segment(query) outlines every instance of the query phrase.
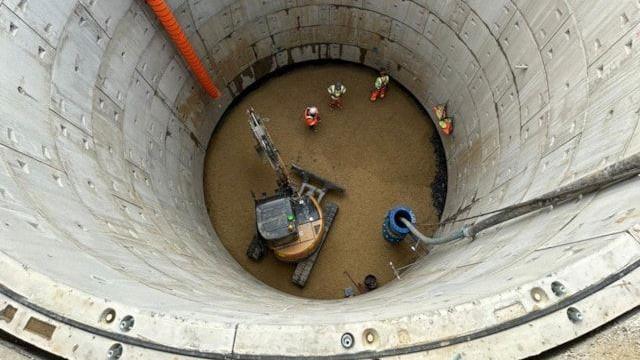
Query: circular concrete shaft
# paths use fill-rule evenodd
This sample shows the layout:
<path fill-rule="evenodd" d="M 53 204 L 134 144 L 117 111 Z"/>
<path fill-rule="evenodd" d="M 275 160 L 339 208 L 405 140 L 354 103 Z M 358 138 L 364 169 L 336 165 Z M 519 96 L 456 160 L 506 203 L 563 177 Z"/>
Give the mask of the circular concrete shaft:
<path fill-rule="evenodd" d="M 391 76 L 410 90 L 426 108 L 447 101 L 456 121 L 455 135 L 444 140 L 450 179 L 444 217 L 466 218 L 539 195 L 640 151 L 638 120 L 640 58 L 637 48 L 640 12 L 636 1 L 523 0 L 379 1 L 170 1 L 177 15 L 223 94 L 216 102 L 205 97 L 142 1 L 2 0 L 0 12 L 0 328 L 39 347 L 68 358 L 173 358 L 177 355 L 209 358 L 267 356 L 337 356 L 365 358 L 409 354 L 447 358 L 513 358 L 536 354 L 587 332 L 640 304 L 640 208 L 638 180 L 629 180 L 572 202 L 511 221 L 460 242 L 437 247 L 399 279 L 371 293 L 348 300 L 322 301 L 296 298 L 267 287 L 240 268 L 220 244 L 204 208 L 202 185 L 205 145 L 222 113 L 245 87 L 276 68 L 313 59 L 340 59 L 389 70 Z M 118 326 L 127 315 L 135 319 L 135 325 L 123 333 Z M 568 308 L 580 311 L 580 321 L 568 318 Z M 440 234 L 459 228 L 462 222 L 441 227 Z M 340 342 L 345 332 L 353 335 L 348 348 Z"/>

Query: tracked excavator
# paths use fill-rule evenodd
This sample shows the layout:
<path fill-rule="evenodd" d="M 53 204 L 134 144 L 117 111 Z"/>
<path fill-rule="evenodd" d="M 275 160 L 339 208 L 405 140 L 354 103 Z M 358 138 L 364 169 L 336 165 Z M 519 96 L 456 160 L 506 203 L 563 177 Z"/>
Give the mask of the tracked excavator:
<path fill-rule="evenodd" d="M 322 200 L 328 191 L 343 193 L 344 188 L 292 163 L 290 170 L 301 179 L 299 187 L 293 180 L 289 171 L 273 142 L 264 123 L 264 119 L 250 107 L 247 112 L 252 133 L 256 141 L 256 150 L 270 165 L 274 171 L 277 179 L 277 187 L 275 194 L 268 196 L 265 192 L 260 199 L 253 195 L 255 205 L 256 233 L 247 250 L 247 257 L 259 261 L 270 248 L 278 260 L 297 264 L 292 279 L 297 286 L 304 287 L 335 218 L 338 211 L 338 205 L 328 201 L 321 207 Z"/>

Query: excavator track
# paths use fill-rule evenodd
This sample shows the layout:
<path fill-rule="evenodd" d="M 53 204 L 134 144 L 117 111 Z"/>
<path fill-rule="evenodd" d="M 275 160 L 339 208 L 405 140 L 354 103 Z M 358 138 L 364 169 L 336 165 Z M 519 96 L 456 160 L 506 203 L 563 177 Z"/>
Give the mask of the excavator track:
<path fill-rule="evenodd" d="M 319 244 L 317 249 L 306 259 L 298 263 L 292 277 L 292 282 L 300 287 L 304 287 L 316 262 L 318 256 L 326 239 L 339 208 L 337 204 L 328 201 L 323 208 L 325 227 L 320 244 Z"/>
<path fill-rule="evenodd" d="M 266 246 L 262 238 L 257 231 L 253 238 L 248 248 L 246 253 L 248 257 L 255 261 L 262 259 L 266 252 Z"/>

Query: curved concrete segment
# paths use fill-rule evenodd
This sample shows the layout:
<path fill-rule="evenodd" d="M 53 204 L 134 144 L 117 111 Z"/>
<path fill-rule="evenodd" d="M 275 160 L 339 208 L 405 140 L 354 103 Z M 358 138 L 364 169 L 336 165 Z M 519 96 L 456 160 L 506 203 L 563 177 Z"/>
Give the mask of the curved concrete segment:
<path fill-rule="evenodd" d="M 469 217 L 534 197 L 640 151 L 637 122 L 640 96 L 639 11 L 637 1 L 525 0 L 391 1 L 170 1 L 200 55 L 206 60 L 223 95 L 213 103 L 202 93 L 142 1 L 1 0 L 0 15 L 0 328 L 42 348 L 68 358 L 103 358 L 107 357 L 169 359 L 179 355 L 209 358 L 271 356 L 336 356 L 368 358 L 386 355 L 431 356 L 447 358 L 524 357 L 564 343 L 640 304 L 640 208 L 638 180 L 624 182 L 558 207 L 520 218 L 480 234 L 476 239 L 439 247 L 392 283 L 369 294 L 342 301 L 320 301 L 297 298 L 272 290 L 245 273 L 223 249 L 203 207 L 202 180 L 204 149 L 216 123 L 234 97 L 255 80 L 280 67 L 313 59 L 340 59 L 388 69 L 427 108 L 447 100 L 456 120 L 455 136 L 443 139 L 448 156 L 449 192 L 444 216 Z M 353 347 L 344 349 L 340 341 L 344 332 L 354 335 Z M 440 228 L 445 233 L 461 224 Z"/>

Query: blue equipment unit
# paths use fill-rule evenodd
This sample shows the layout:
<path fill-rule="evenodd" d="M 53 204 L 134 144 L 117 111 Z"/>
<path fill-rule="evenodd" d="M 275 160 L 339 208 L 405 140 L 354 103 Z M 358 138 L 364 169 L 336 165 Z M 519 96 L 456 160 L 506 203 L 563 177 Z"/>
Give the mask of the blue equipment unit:
<path fill-rule="evenodd" d="M 404 206 L 400 206 L 390 210 L 385 217 L 382 227 L 382 234 L 385 239 L 386 240 L 393 244 L 397 244 L 403 240 L 410 231 L 400 220 L 402 218 L 409 220 L 412 224 L 416 224 L 416 218 L 411 208 Z"/>

